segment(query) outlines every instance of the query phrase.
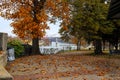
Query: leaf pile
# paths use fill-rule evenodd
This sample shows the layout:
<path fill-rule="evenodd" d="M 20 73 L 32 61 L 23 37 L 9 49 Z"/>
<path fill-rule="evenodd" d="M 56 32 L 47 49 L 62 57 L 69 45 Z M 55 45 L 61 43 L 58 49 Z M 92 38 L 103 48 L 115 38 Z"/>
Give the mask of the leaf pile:
<path fill-rule="evenodd" d="M 82 53 L 70 53 L 72 54 L 66 53 L 68 54 L 63 54 L 49 55 L 39 56 L 41 55 L 30 56 L 17 59 L 14 61 L 8 64 L 7 69 L 10 73 L 11 74 L 14 76 L 15 80 L 119 80 L 120 78 L 120 66 L 119 59 L 114 59 L 98 58 L 98 57 L 79 55 Z"/>

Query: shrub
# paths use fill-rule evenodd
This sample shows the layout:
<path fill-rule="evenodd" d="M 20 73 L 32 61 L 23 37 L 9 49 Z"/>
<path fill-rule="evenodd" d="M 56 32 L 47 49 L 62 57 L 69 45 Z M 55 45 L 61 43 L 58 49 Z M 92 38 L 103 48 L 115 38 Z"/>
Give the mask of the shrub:
<path fill-rule="evenodd" d="M 16 57 L 20 57 L 20 56 L 23 52 L 24 51 L 24 47 L 22 46 L 22 42 L 20 40 L 14 39 L 16 40 L 12 40 L 7 43 L 8 47 L 11 48 L 11 47 L 14 48 L 15 56 Z"/>

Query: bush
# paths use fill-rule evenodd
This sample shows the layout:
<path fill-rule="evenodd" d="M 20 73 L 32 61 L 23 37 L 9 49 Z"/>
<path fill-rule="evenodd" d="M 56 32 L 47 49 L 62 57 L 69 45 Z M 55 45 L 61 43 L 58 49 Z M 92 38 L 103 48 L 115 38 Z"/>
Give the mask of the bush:
<path fill-rule="evenodd" d="M 17 57 L 15 58 L 20 57 L 24 50 L 24 46 L 23 48 L 22 44 L 23 43 L 19 40 L 14 39 L 16 40 L 12 40 L 7 43 L 8 47 L 10 47 L 14 48 L 15 52 L 15 57 Z"/>

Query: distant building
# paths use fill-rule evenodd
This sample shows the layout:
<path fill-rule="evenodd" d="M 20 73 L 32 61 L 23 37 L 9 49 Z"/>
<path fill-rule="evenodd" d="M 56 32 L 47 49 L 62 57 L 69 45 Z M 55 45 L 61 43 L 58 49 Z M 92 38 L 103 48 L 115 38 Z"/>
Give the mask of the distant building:
<path fill-rule="evenodd" d="M 48 54 L 51 54 L 51 53 L 57 53 L 58 51 L 60 51 L 60 50 L 76 50 L 77 48 L 76 44 L 68 43 L 63 41 L 62 39 L 60 39 L 59 37 L 48 37 L 48 40 L 49 40 L 49 45 L 45 46 L 44 45 L 40 46 L 40 49 L 42 53 L 46 53 L 47 52 Z M 53 50 L 51 51 L 51 50 Z M 53 52 L 52 52 L 53 51 Z"/>
<path fill-rule="evenodd" d="M 65 42 L 61 39 L 59 37 L 55 37 L 53 38 L 49 38 L 49 39 L 51 43 L 50 44 L 51 47 L 56 47 L 60 48 L 64 50 L 76 50 L 77 49 L 77 45 L 72 43 L 66 42 Z"/>

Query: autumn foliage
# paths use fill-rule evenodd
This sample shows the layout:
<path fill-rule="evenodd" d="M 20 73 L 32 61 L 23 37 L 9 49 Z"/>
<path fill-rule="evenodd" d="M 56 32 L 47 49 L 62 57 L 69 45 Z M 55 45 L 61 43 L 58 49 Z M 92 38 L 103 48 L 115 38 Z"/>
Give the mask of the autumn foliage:
<path fill-rule="evenodd" d="M 12 31 L 20 37 L 20 38 L 25 39 L 31 38 L 32 40 L 33 47 L 32 52 L 35 53 L 39 53 L 39 47 L 38 42 L 39 44 L 39 39 L 40 39 L 45 35 L 46 31 L 46 29 L 49 29 L 47 22 L 55 23 L 56 19 L 60 19 L 62 22 L 61 21 L 61 26 L 64 27 L 69 23 L 69 8 L 70 8 L 67 0 L 0 0 L 0 16 L 4 17 L 4 18 L 12 20 L 11 26 L 15 29 Z"/>
<path fill-rule="evenodd" d="M 10 74 L 14 76 L 14 80 L 32 80 L 30 79 L 37 80 L 119 80 L 120 75 L 120 67 L 119 58 L 117 59 L 112 59 L 113 57 L 113 55 L 111 59 L 107 58 L 103 58 L 102 56 L 98 58 L 98 56 L 87 55 L 85 54 L 90 52 L 88 51 L 83 51 L 79 52 L 73 51 L 75 52 L 66 52 L 63 54 L 62 52 L 61 54 L 49 55 L 39 56 L 41 55 L 28 56 L 17 59 L 9 64 L 8 66 L 7 64 L 7 70 L 8 70 Z"/>
<path fill-rule="evenodd" d="M 45 30 L 50 28 L 49 27 L 47 24 L 48 21 L 53 22 L 55 22 L 55 19 L 58 18 L 63 20 L 62 26 L 64 26 L 67 22 L 68 24 L 69 16 L 69 9 L 68 5 L 69 6 L 67 1 L 65 0 L 1 0 L 0 3 L 0 9 L 1 13 L 0 13 L 2 17 L 9 19 L 11 19 L 14 21 L 11 24 L 11 25 L 14 29 L 13 32 L 22 38 L 31 37 L 29 38 L 42 37 L 45 35 Z"/>
<path fill-rule="evenodd" d="M 0 51 L 0 55 L 1 54 L 4 52 Z"/>

